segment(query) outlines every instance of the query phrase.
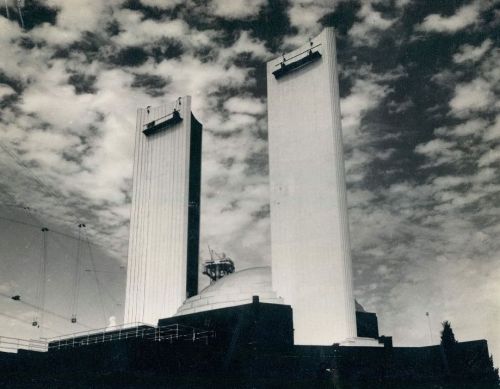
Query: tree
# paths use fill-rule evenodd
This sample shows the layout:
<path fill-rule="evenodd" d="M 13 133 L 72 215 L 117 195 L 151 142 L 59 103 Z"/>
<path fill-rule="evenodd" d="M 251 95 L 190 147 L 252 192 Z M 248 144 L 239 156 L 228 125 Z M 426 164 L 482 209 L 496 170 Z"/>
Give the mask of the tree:
<path fill-rule="evenodd" d="M 476 384 L 481 383 L 488 384 L 483 388 L 499 388 L 499 382 L 498 369 L 494 368 L 493 357 L 486 352 L 487 348 L 486 342 L 484 342 L 484 348 L 467 348 L 461 347 L 455 337 L 449 321 L 444 321 L 442 324 L 443 328 L 441 332 L 441 353 L 443 360 L 445 371 L 445 380 L 454 384 L 472 383 Z"/>
<path fill-rule="evenodd" d="M 459 362 L 456 357 L 456 349 L 455 345 L 458 343 L 455 337 L 449 321 L 445 321 L 441 323 L 443 328 L 441 332 L 441 353 L 443 360 L 446 378 L 447 381 L 452 381 L 456 379 L 460 369 L 458 366 Z"/>
<path fill-rule="evenodd" d="M 444 321 L 442 324 L 443 328 L 441 332 L 441 344 L 445 349 L 449 349 L 453 348 L 454 345 L 458 343 L 451 327 L 451 323 L 448 321 Z"/>

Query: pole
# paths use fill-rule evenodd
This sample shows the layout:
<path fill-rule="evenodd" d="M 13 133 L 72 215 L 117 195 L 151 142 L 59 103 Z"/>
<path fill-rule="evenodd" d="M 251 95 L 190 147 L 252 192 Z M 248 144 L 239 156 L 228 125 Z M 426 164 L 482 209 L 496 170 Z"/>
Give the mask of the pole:
<path fill-rule="evenodd" d="M 430 344 L 432 345 L 434 343 L 432 334 L 431 325 L 430 315 L 429 312 L 426 312 L 426 315 L 428 320 L 429 334 L 431 343 Z"/>
<path fill-rule="evenodd" d="M 7 19 L 11 20 L 10 19 L 10 14 L 7 2 L 7 0 L 5 0 L 5 6 Z"/>
<path fill-rule="evenodd" d="M 20 0 L 18 0 L 17 4 L 19 17 L 20 19 L 22 29 L 24 30 L 24 20 L 22 14 L 22 8 L 24 5 L 22 1 Z"/>
<path fill-rule="evenodd" d="M 42 267 L 42 271 L 41 278 L 42 276 L 40 303 L 40 338 L 43 338 L 43 329 L 45 305 L 45 300 L 46 278 L 47 256 L 47 236 L 48 228 L 42 228 L 43 240 L 43 250 Z"/>

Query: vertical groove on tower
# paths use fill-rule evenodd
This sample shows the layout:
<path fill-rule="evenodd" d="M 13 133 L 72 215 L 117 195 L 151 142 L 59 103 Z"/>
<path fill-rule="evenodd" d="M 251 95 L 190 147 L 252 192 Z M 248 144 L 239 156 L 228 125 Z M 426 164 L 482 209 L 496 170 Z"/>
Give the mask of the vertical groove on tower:
<path fill-rule="evenodd" d="M 283 67 L 281 57 L 269 62 L 267 67 L 268 87 L 268 101 L 271 225 L 271 243 L 273 274 L 273 288 L 293 309 L 296 344 L 308 344 L 329 345 L 355 337 L 355 318 L 346 194 L 336 61 L 333 29 L 327 28 L 310 43 L 284 56 L 288 59 Z M 284 73 L 277 77 L 272 73 L 279 69 Z M 303 62 L 299 66 L 290 65 L 299 60 Z"/>
<path fill-rule="evenodd" d="M 143 133 L 146 124 L 154 121 L 153 125 L 157 125 L 171 116 L 173 104 L 150 109 L 149 115 L 146 110 L 138 110 L 134 159 L 134 176 L 132 192 L 132 202 L 125 312 L 125 323 L 140 322 L 156 324 L 158 319 L 173 316 L 185 298 L 188 288 L 187 270 L 194 265 L 198 266 L 198 247 L 194 248 L 188 237 L 190 168 L 192 160 L 201 161 L 201 157 L 192 153 L 201 153 L 201 143 L 199 148 L 191 148 L 191 136 L 193 131 L 191 124 L 190 97 L 184 97 L 181 102 L 181 122 L 168 126 L 159 127 L 157 132 L 147 135 Z M 199 190 L 198 197 L 193 199 L 199 204 Z M 188 257 L 195 250 L 196 256 Z M 199 229 L 199 221 L 193 225 Z"/>
<path fill-rule="evenodd" d="M 340 104 L 336 58 L 335 34 L 333 29 L 328 29 L 325 31 L 326 37 L 326 41 L 328 45 L 327 49 L 330 54 L 328 56 L 330 63 L 329 68 L 334 70 L 329 72 L 329 83 L 334 104 L 333 105 L 332 125 L 334 130 L 333 133 L 335 137 L 334 145 L 338 167 L 336 170 L 337 178 L 337 190 L 339 202 L 339 209 L 341 210 L 340 227 L 343 257 L 345 289 L 345 297 L 344 297 L 346 317 L 346 334 L 350 337 L 356 337 L 356 329 L 354 299 L 352 288 L 352 264 L 349 231 L 347 195 L 346 194 L 345 167 L 344 163 L 343 144 Z"/>

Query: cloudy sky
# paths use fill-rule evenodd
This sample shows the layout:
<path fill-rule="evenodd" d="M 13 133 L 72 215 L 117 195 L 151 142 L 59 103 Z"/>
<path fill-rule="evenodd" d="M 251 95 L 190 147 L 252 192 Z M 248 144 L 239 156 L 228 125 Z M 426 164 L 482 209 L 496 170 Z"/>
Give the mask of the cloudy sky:
<path fill-rule="evenodd" d="M 195 114 L 204 125 L 201 254 L 207 256 L 206 244 L 233 257 L 238 269 L 270 263 L 265 61 L 305 42 L 328 24 L 337 27 L 342 112 L 354 267 L 355 295 L 368 311 L 377 311 L 382 334 L 393 335 L 396 345 L 424 345 L 438 341 L 440 322 L 450 319 L 458 340 L 488 339 L 492 353 L 500 358 L 500 335 L 496 330 L 500 317 L 500 204 L 498 196 L 500 185 L 500 66 L 500 2 L 495 0 L 443 1 L 390 0 L 335 1 L 331 0 L 26 0 L 21 20 L 12 0 L 0 12 L 0 282 L 1 334 L 19 337 L 49 336 L 104 326 L 112 315 L 119 324 L 123 314 L 134 131 L 136 108 L 173 102 L 179 95 L 192 95 Z M 41 293 L 38 287 L 42 241 L 41 226 L 48 226 L 44 329 L 30 327 Z M 81 266 L 77 308 L 74 304 L 77 257 Z M 70 325 L 68 318 L 77 311 L 80 324 Z M 81 221 L 87 226 L 77 240 Z M 8 298 L 19 293 L 20 303 Z"/>

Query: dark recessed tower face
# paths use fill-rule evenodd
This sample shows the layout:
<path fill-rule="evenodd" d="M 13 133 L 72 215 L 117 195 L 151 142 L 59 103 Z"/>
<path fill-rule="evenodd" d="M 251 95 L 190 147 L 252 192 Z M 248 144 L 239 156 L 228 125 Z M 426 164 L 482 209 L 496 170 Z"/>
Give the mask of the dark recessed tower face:
<path fill-rule="evenodd" d="M 352 290 L 351 259 L 347 214 L 346 195 L 334 32 L 332 28 L 327 28 L 322 33 L 300 48 L 267 63 L 269 153 L 270 169 L 272 280 L 274 289 L 293 310 L 295 344 L 330 345 L 356 336 L 354 301 Z"/>
<path fill-rule="evenodd" d="M 176 103 L 157 107 L 138 110 L 134 162 L 133 185 L 125 313 L 124 323 L 142 322 L 156 324 L 158 319 L 173 316 L 179 307 L 187 297 L 197 294 L 198 284 L 198 266 L 201 169 L 202 126 L 191 113 L 191 98 L 187 96 L 179 99 Z"/>

